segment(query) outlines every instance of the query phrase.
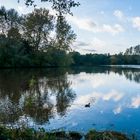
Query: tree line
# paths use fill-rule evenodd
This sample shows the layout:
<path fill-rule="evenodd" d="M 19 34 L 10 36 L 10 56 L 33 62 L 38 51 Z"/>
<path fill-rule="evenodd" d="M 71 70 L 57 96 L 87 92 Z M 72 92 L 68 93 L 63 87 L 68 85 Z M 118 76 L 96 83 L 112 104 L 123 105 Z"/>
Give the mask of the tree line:
<path fill-rule="evenodd" d="M 75 40 L 76 36 L 71 27 L 67 22 L 65 16 L 63 16 L 60 12 L 60 15 L 55 16 L 50 14 L 49 10 L 42 8 L 38 9 L 34 9 L 34 11 L 26 15 L 19 15 L 17 11 L 14 9 L 7 10 L 5 7 L 1 7 L 0 10 L 0 23 L 0 67 L 29 67 L 36 66 L 40 67 L 45 66 L 63 66 L 68 65 L 71 63 L 71 59 L 68 53 L 70 51 L 70 47 L 74 40 Z"/>
<path fill-rule="evenodd" d="M 135 47 L 131 47 L 127 49 L 126 48 L 125 55 L 140 55 L 140 45 L 136 45 Z"/>
<path fill-rule="evenodd" d="M 70 8 L 75 6 L 76 4 L 71 5 L 70 3 L 66 3 L 66 5 L 62 8 L 58 9 L 53 8 L 57 11 L 57 15 L 52 15 L 49 10 L 43 8 L 37 9 L 35 8 L 32 12 L 25 15 L 20 15 L 15 9 L 11 9 L 7 10 L 4 6 L 0 8 L 0 67 L 47 67 L 70 66 L 81 66 L 104 65 L 112 65 L 133 64 L 140 64 L 139 45 L 135 47 L 132 47 L 126 50 L 124 54 L 122 53 L 114 55 L 106 54 L 89 54 L 83 55 L 78 52 L 72 51 L 71 48 L 72 43 L 76 40 L 76 35 L 66 20 L 66 15 L 64 14 L 71 13 Z M 58 3 L 62 6 L 64 3 Z"/>
<path fill-rule="evenodd" d="M 83 55 L 78 52 L 73 52 L 71 53 L 73 60 L 73 64 L 71 65 L 76 66 L 87 66 L 102 65 L 140 65 L 140 55 L 128 55 L 121 53 L 113 55 L 107 54 L 87 54 Z"/>

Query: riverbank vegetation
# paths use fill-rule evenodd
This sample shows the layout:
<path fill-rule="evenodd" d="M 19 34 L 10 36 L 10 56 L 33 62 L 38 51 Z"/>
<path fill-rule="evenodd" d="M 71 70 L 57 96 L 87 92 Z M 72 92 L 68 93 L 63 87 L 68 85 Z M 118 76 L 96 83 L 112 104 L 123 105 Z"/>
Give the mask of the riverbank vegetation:
<path fill-rule="evenodd" d="M 0 77 L 0 95 L 1 99 L 0 106 L 0 121 L 3 126 L 12 126 L 10 130 L 4 127 L 0 128 L 0 140 L 8 137 L 12 138 L 17 140 L 18 137 L 22 136 L 22 140 L 27 139 L 31 139 L 36 140 L 37 138 L 41 140 L 41 139 L 45 139 L 52 140 L 56 136 L 63 136 L 70 139 L 69 134 L 74 139 L 76 134 L 76 138 L 81 136 L 88 140 L 92 140 L 92 138 L 96 138 L 97 140 L 107 135 L 111 140 L 115 140 L 111 137 L 113 136 L 126 137 L 125 135 L 116 132 L 104 131 L 100 132 L 93 130 L 88 133 L 89 135 L 78 134 L 81 132 L 72 132 L 65 135 L 65 131 L 61 132 L 57 129 L 55 133 L 47 133 L 42 129 L 38 129 L 42 132 L 37 132 L 32 129 L 24 129 L 31 127 L 35 128 L 43 126 L 50 123 L 53 118 L 55 120 L 56 113 L 63 119 L 67 115 L 69 111 L 71 106 L 73 107 L 74 102 L 78 97 L 76 93 L 72 87 L 72 80 L 68 78 L 70 74 L 71 75 L 80 75 L 80 73 L 87 73 L 87 75 L 105 75 L 103 74 L 109 75 L 112 73 L 116 74 L 117 76 L 121 76 L 128 80 L 128 83 L 132 82 L 138 85 L 140 82 L 140 76 L 139 69 L 129 69 L 113 67 L 114 68 L 108 67 L 94 67 L 92 68 L 88 67 L 84 68 L 80 67 L 79 68 L 69 69 L 70 68 L 52 69 L 54 68 L 46 69 L 23 69 L 25 70 L 17 69 L 12 69 L 1 70 Z M 117 126 L 113 120 L 112 124 L 108 124 L 107 127 L 109 129 L 115 129 Z M 80 110 L 85 109 L 85 103 L 81 103 Z M 94 126 L 96 127 L 100 125 L 95 122 Z M 59 128 L 57 122 L 55 128 Z M 20 129 L 13 129 L 16 127 L 20 127 Z M 93 109 L 96 108 L 96 105 L 93 105 Z M 65 127 L 62 127 L 61 130 L 65 130 Z M 72 124 L 68 120 L 68 125 Z M 91 120 L 92 125 L 94 121 L 94 117 L 92 122 Z M 95 97 L 95 103 L 97 100 Z M 75 115 L 73 119 L 75 121 Z M 133 134 L 133 138 L 135 137 Z M 136 140 L 136 139 L 132 139 L 132 140 Z M 65 125 L 65 119 L 64 122 Z M 133 132 L 136 133 L 136 131 Z"/>
<path fill-rule="evenodd" d="M 60 15 L 56 17 L 56 16 L 50 14 L 49 10 L 43 9 L 44 8 L 37 9 L 33 9 L 35 10 L 31 13 L 24 15 L 20 16 L 17 11 L 13 9 L 7 10 L 6 11 L 5 7 L 1 7 L 0 11 L 6 14 L 2 14 L 0 17 L 0 31 L 1 29 L 0 38 L 0 67 L 27 67 L 58 66 L 70 65 L 69 64 L 71 61 L 68 52 L 70 50 L 70 46 L 75 39 L 77 37 L 71 29 L 71 27 L 67 22 L 64 16 Z"/>
<path fill-rule="evenodd" d="M 82 140 L 80 139 L 89 140 L 122 140 L 130 140 L 126 135 L 118 132 L 108 131 L 96 132 L 98 131 L 92 130 L 87 133 L 88 134 L 84 134 L 77 132 L 72 131 L 70 132 L 61 131 L 53 132 L 45 132 L 45 130 L 41 128 L 37 131 L 34 129 L 29 128 L 11 129 L 6 128 L 1 126 L 0 129 L 0 139 L 3 140 L 63 140 Z"/>
<path fill-rule="evenodd" d="M 87 66 L 102 65 L 140 65 L 140 55 L 126 55 L 122 53 L 117 54 L 113 55 L 107 54 L 91 54 L 81 55 L 81 54 L 77 52 L 73 52 L 71 53 L 73 60 L 74 63 L 71 65 L 78 66 Z"/>

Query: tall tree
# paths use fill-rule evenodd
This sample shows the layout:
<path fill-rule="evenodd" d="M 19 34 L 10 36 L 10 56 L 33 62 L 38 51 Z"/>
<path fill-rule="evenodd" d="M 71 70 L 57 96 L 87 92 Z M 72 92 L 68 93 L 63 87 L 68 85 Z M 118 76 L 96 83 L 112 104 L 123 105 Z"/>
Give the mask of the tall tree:
<path fill-rule="evenodd" d="M 50 33 L 53 29 L 53 25 L 54 17 L 51 15 L 50 15 L 48 10 L 40 8 L 41 9 L 35 9 L 32 13 L 28 14 L 25 18 L 24 29 L 24 35 L 25 39 L 29 41 L 31 46 L 35 48 L 33 49 L 36 50 L 42 49 L 48 47 L 49 43 L 50 36 L 49 38 Z"/>
<path fill-rule="evenodd" d="M 56 30 L 56 43 L 55 45 L 57 49 L 61 50 L 68 51 L 70 50 L 70 46 L 76 38 L 76 36 L 72 30 L 71 31 L 71 27 L 67 22 L 64 16 L 60 15 L 57 17 Z"/>

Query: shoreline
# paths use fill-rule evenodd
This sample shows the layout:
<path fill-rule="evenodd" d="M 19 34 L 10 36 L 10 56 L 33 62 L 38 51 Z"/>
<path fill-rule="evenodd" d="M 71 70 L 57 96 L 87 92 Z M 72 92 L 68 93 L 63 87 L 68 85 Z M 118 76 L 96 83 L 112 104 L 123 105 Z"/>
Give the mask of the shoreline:
<path fill-rule="evenodd" d="M 48 69 L 53 68 L 51 69 L 56 68 L 79 68 L 84 67 L 82 68 L 87 67 L 87 68 L 94 67 L 107 67 L 114 68 L 112 67 L 119 68 L 127 68 L 140 69 L 140 65 L 135 65 L 131 64 L 133 65 L 129 65 L 125 64 L 127 65 L 95 65 L 89 66 L 83 65 L 79 66 L 81 65 L 73 66 L 18 66 L 20 67 L 17 66 L 13 67 L 15 66 L 7 67 L 0 67 L 0 70 L 7 69 L 45 69 L 50 68 Z"/>
<path fill-rule="evenodd" d="M 4 127 L 5 126 L 0 126 L 0 139 L 3 140 L 37 140 L 115 140 L 131 140 L 131 138 L 129 138 L 124 134 L 119 132 L 111 131 L 98 131 L 94 130 L 94 129 L 89 131 L 89 132 L 85 134 L 79 133 L 81 132 L 71 131 L 67 132 L 65 131 L 61 131 L 47 132 L 42 128 L 41 127 L 38 131 L 32 128 L 16 128 L 12 129 Z M 133 140 L 133 137 L 132 138 Z"/>

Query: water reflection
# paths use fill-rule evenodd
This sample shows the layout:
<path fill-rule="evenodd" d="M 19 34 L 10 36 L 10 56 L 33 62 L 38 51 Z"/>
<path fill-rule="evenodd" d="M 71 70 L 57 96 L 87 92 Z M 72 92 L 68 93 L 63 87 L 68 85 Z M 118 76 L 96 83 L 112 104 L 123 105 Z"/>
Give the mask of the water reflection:
<path fill-rule="evenodd" d="M 93 67 L 95 68 L 91 67 L 83 67 L 76 69 L 78 68 L 74 68 L 73 70 L 70 71 L 74 74 L 77 74 L 81 72 L 92 73 L 101 73 L 110 74 L 112 72 L 120 75 L 121 76 L 125 76 L 126 78 L 127 79 L 131 81 L 136 81 L 134 82 L 140 83 L 140 67 L 136 66 L 136 69 L 135 67 L 131 68 L 130 66 L 130 68 L 128 67 L 124 68 L 126 67 Z"/>
<path fill-rule="evenodd" d="M 133 68 L 112 68 L 112 71 L 119 74 L 119 75 L 123 75 L 128 79 L 131 81 L 136 81 L 134 82 L 140 83 L 140 69 L 136 68 L 137 69 Z"/>
<path fill-rule="evenodd" d="M 33 118 L 36 123 L 43 123 L 49 121 L 50 118 L 54 117 L 56 113 L 62 116 L 65 115 L 67 109 L 73 101 L 75 99 L 76 95 L 72 89 L 70 87 L 71 83 L 72 82 L 67 79 L 67 75 L 64 71 L 60 71 L 55 69 L 55 71 L 50 70 L 38 71 L 32 71 L 34 70 L 28 71 L 6 71 L 8 70 L 1 71 L 0 78 L 0 121 L 3 123 L 12 123 L 16 122 L 19 118 L 21 116 L 25 115 L 30 117 Z"/>
<path fill-rule="evenodd" d="M 75 130 L 86 131 L 91 128 L 95 127 L 100 130 L 109 128 L 121 131 L 135 131 L 136 128 L 140 133 L 140 129 L 138 125 L 140 122 L 140 107 L 140 69 L 129 68 L 105 67 L 95 67 L 91 68 L 82 68 L 64 69 L 22 70 L 0 70 L 0 122 L 4 124 L 18 124 L 24 122 L 31 125 L 32 124 L 45 127 L 47 129 L 55 129 L 63 127 L 66 129 Z M 85 108 L 85 104 L 87 104 L 90 103 L 90 108 Z"/>

